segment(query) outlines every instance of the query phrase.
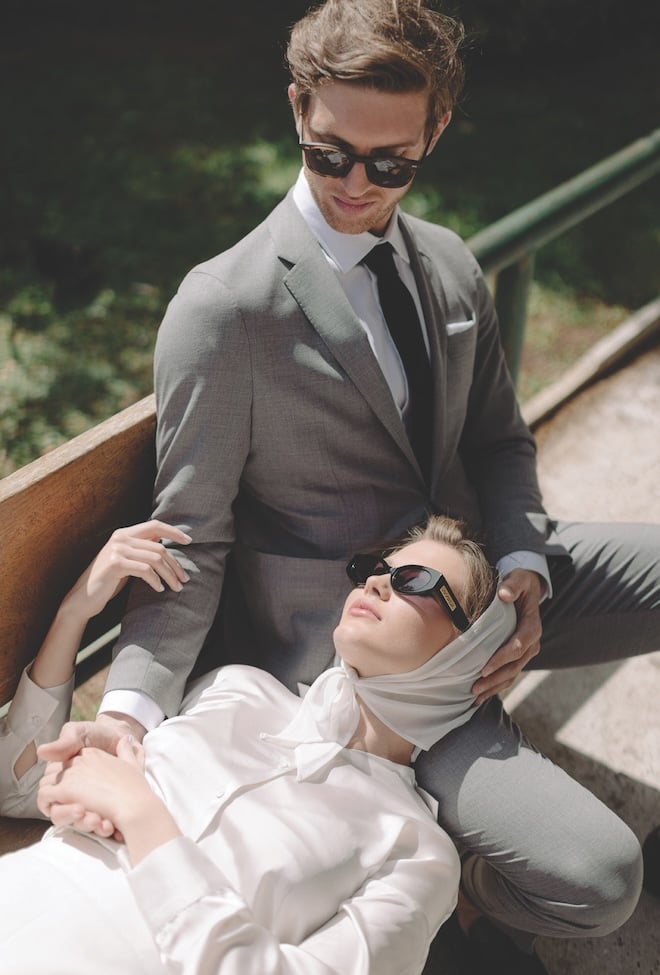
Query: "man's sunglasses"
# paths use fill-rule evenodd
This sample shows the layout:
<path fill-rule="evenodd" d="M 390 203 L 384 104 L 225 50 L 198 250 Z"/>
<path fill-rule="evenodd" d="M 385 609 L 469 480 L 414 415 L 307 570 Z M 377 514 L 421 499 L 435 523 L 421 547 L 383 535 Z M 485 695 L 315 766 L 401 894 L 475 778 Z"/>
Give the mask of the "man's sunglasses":
<path fill-rule="evenodd" d="M 417 565 L 410 565 L 391 567 L 383 557 L 367 554 L 357 554 L 346 567 L 347 576 L 355 586 L 364 586 L 369 576 L 389 574 L 392 589 L 401 594 L 419 596 L 432 595 L 441 603 L 457 628 L 461 631 L 467 630 L 471 624 L 446 579 L 440 572 L 428 567 Z"/>
<path fill-rule="evenodd" d="M 364 163 L 367 177 L 371 183 L 382 188 L 400 188 L 410 183 L 426 156 L 432 138 L 433 132 L 425 146 L 422 158 L 416 160 L 397 156 L 362 156 L 336 146 L 319 143 L 311 143 L 300 140 L 299 145 L 303 151 L 307 167 L 313 172 L 323 177 L 343 178 L 350 172 L 356 162 Z"/>

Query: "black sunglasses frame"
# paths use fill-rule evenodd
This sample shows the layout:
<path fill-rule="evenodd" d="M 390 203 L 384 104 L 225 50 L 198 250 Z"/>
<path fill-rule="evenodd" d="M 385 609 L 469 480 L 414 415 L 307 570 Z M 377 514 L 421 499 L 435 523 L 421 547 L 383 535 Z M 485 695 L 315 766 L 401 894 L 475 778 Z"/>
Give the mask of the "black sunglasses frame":
<path fill-rule="evenodd" d="M 395 567 L 391 567 L 383 557 L 369 554 L 358 554 L 345 566 L 348 577 L 355 586 L 363 586 L 370 576 L 389 574 L 392 589 L 402 595 L 419 596 L 433 596 L 439 601 L 448 614 L 455 626 L 463 633 L 471 625 L 457 598 L 443 574 L 429 567 L 414 564 Z M 402 575 L 413 570 L 421 570 L 430 576 L 430 583 L 417 590 L 407 588 L 411 581 L 401 582 Z"/>
<path fill-rule="evenodd" d="M 374 155 L 362 156 L 336 145 L 321 143 L 306 142 L 301 138 L 298 145 L 303 151 L 308 168 L 317 175 L 326 178 L 343 178 L 350 172 L 356 162 L 364 163 L 367 177 L 371 183 L 381 188 L 392 189 L 401 188 L 409 184 L 424 161 L 434 134 L 428 137 L 421 159 L 413 159 L 391 155 L 376 156 Z M 323 172 L 315 167 L 315 160 L 313 154 L 315 150 L 330 150 L 340 154 L 346 158 L 346 165 L 335 173 Z M 403 168 L 405 179 L 396 179 L 392 181 L 388 173 L 380 173 L 376 167 L 380 162 L 392 163 Z"/>

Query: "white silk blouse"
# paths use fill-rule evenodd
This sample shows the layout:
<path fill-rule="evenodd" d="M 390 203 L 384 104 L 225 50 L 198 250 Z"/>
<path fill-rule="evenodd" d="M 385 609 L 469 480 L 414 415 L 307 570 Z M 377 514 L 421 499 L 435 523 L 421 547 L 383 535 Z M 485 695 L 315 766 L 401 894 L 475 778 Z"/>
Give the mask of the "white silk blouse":
<path fill-rule="evenodd" d="M 150 942 L 142 956 L 155 951 L 148 971 L 190 975 L 420 975 L 431 940 L 455 906 L 460 870 L 457 852 L 416 788 L 412 769 L 355 749 L 342 749 L 312 777 L 301 779 L 294 754 L 271 740 L 292 719 L 302 702 L 268 674 L 248 666 L 221 668 L 212 683 L 184 702 L 185 711 L 145 736 L 146 776 L 172 813 L 184 835 L 157 848 L 133 869 L 128 864 L 124 848 L 110 840 L 100 841 L 69 832 L 66 842 L 91 851 L 112 852 L 123 868 L 126 891 L 121 910 L 140 913 Z M 78 855 L 71 873 L 83 882 Z M 41 843 L 57 843 L 59 830 Z M 12 723 L 20 725 L 21 715 L 13 714 Z"/>

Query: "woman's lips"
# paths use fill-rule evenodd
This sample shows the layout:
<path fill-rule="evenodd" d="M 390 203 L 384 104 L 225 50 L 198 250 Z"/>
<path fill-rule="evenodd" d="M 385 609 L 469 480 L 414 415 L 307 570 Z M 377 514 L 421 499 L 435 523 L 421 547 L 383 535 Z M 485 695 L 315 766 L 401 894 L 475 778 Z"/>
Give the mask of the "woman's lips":
<path fill-rule="evenodd" d="M 358 599 L 350 608 L 350 615 L 365 617 L 370 617 L 380 621 L 381 617 L 373 604 L 369 601 L 365 599 Z"/>

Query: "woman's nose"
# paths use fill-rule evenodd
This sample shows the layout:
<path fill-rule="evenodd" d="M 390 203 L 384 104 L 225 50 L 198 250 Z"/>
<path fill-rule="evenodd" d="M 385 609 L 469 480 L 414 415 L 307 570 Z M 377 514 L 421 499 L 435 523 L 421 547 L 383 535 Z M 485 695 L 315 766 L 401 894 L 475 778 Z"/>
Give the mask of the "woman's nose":
<path fill-rule="evenodd" d="M 392 592 L 389 573 L 375 574 L 368 577 L 364 587 L 366 592 L 371 593 L 375 595 L 382 600 L 386 600 L 390 598 Z"/>

